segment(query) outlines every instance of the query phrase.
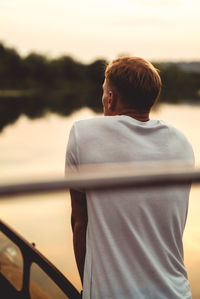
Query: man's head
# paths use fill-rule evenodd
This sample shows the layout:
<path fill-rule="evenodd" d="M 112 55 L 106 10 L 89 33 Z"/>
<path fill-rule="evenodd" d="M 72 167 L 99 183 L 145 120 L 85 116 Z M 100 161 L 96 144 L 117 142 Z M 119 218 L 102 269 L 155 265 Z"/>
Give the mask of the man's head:
<path fill-rule="evenodd" d="M 158 98 L 160 94 L 161 88 L 162 83 L 159 75 L 157 71 L 152 64 L 144 59 L 137 57 L 121 57 L 114 60 L 106 67 L 105 74 L 104 90 L 104 94 L 102 99 L 104 107 L 104 112 L 105 114 L 105 109 L 110 107 L 105 107 L 105 102 L 117 98 L 120 102 L 123 108 L 132 109 L 141 113 L 149 112 L 151 108 Z"/>

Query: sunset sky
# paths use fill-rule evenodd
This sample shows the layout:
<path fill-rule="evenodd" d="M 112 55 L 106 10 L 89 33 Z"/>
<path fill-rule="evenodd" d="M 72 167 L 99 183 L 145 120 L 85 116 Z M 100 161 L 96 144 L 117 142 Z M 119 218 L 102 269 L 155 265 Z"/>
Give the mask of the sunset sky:
<path fill-rule="evenodd" d="M 70 55 L 84 62 L 88 62 L 100 57 L 111 59 L 122 54 L 136 55 L 153 60 L 200 60 L 200 0 L 194 0 L 83 0 L 0 0 L 0 40 L 10 47 L 14 47 L 23 55 L 34 51 L 51 56 Z"/>

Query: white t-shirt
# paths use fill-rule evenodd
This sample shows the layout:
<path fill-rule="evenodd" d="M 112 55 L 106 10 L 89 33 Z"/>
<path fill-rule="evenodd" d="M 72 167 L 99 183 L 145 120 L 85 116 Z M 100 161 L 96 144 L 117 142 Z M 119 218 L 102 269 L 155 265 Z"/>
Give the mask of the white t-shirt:
<path fill-rule="evenodd" d="M 84 272 L 83 299 L 130 299 L 134 298 L 139 299 L 181 299 L 192 298 L 183 259 L 183 252 L 182 237 L 187 215 L 190 186 L 183 186 L 179 188 L 174 186 L 169 187 L 148 188 L 140 189 L 128 188 L 124 190 L 118 190 L 86 191 L 88 218 L 85 267 Z M 89 164 L 142 161 L 177 160 L 185 161 L 193 164 L 194 160 L 193 150 L 183 134 L 173 127 L 159 120 L 150 120 L 146 122 L 138 121 L 128 116 L 122 115 L 118 116 L 108 116 L 75 122 L 70 134 L 66 158 L 66 164 L 73 169 L 80 165 Z"/>

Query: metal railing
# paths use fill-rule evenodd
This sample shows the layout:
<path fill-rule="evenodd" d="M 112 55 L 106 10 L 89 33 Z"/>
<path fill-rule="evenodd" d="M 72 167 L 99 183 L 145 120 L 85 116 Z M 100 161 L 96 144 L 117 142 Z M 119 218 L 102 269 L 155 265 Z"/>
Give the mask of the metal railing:
<path fill-rule="evenodd" d="M 84 166 L 79 168 L 76 172 L 68 171 L 67 172 L 65 177 L 27 181 L 22 183 L 16 183 L 0 185 L 0 197 L 9 197 L 19 195 L 46 192 L 54 192 L 63 191 L 67 189 L 96 189 L 117 188 L 132 187 L 139 188 L 160 186 L 167 185 L 181 185 L 189 183 L 200 183 L 200 168 L 195 168 L 190 165 L 179 162 L 164 162 L 162 163 L 138 163 L 134 164 L 130 163 L 100 165 Z"/>

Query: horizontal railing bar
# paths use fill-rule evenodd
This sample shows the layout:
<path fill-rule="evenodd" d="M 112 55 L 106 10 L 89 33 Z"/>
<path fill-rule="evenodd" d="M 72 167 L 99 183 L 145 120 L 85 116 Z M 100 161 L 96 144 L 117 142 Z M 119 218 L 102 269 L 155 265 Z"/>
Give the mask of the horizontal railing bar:
<path fill-rule="evenodd" d="M 0 185 L 0 197 L 6 197 L 27 194 L 46 192 L 54 192 L 63 191 L 67 189 L 77 189 L 79 190 L 116 188 L 131 187 L 139 188 L 171 185 L 183 185 L 191 182 L 196 184 L 200 183 L 200 168 L 192 168 L 191 166 L 171 163 L 158 165 L 152 164 L 146 164 L 142 163 L 137 165 L 127 164 L 113 165 L 85 167 L 81 168 L 77 173 L 68 172 L 65 178 L 57 178 L 49 180 L 28 181 L 23 183 L 16 183 L 4 185 Z"/>

